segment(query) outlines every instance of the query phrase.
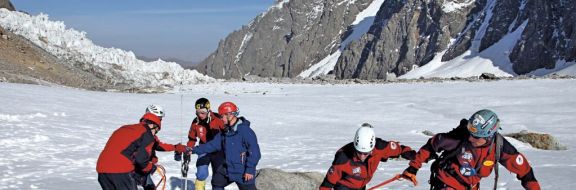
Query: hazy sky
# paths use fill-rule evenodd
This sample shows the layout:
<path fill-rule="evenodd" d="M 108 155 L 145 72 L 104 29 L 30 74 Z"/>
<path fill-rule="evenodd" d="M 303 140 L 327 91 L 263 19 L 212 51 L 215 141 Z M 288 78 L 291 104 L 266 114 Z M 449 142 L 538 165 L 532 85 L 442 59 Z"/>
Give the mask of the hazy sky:
<path fill-rule="evenodd" d="M 239 29 L 265 10 L 274 3 L 274 0 L 174 0 L 168 1 L 134 0 L 11 0 L 17 10 L 21 10 L 36 15 L 42 12 L 48 14 L 51 20 L 62 20 L 68 28 L 86 31 L 89 38 L 99 45 L 105 47 L 114 47 L 135 52 L 138 56 L 157 57 L 172 57 L 188 61 L 198 62 L 202 60 L 215 50 L 219 41 L 235 30 Z"/>

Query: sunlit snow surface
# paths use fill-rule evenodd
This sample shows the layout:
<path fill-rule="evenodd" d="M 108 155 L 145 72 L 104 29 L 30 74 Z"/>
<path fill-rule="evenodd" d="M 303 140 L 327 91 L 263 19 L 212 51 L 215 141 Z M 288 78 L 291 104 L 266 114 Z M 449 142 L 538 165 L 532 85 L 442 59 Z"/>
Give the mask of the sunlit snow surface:
<path fill-rule="evenodd" d="M 158 104 L 165 107 L 167 115 L 159 136 L 163 141 L 174 143 L 184 140 L 189 124 L 194 117 L 193 102 L 198 98 L 207 96 L 215 107 L 224 101 L 233 101 L 238 104 L 241 114 L 250 120 L 259 140 L 263 156 L 257 168 L 278 168 L 290 171 L 311 171 L 326 172 L 337 149 L 351 140 L 356 129 L 364 121 L 374 125 L 378 137 L 389 140 L 396 140 L 418 149 L 429 138 L 420 132 L 427 129 L 436 132 L 447 131 L 456 126 L 461 118 L 465 118 L 478 109 L 487 108 L 495 110 L 502 119 L 503 133 L 517 132 L 523 129 L 552 134 L 569 148 L 565 151 L 550 151 L 538 150 L 517 141 L 511 140 L 516 147 L 527 156 L 543 189 L 570 189 L 576 185 L 572 180 L 576 169 L 575 135 L 576 119 L 576 80 L 521 80 L 520 81 L 387 84 L 353 85 L 297 85 L 273 84 L 222 83 L 188 86 L 181 92 L 162 94 L 135 94 L 95 92 L 65 88 L 17 84 L 0 83 L 0 130 L 0 145 L 2 149 L 0 156 L 0 189 L 99 189 L 95 167 L 98 156 L 111 133 L 122 125 L 136 123 L 148 104 Z M 370 186 L 383 181 L 402 171 L 407 165 L 407 161 L 392 160 L 381 164 Z M 385 187 L 390 189 L 428 189 L 429 165 L 425 165 L 418 175 L 420 185 L 414 188 L 406 182 L 395 182 Z M 180 176 L 178 163 L 173 160 L 173 153 L 159 153 L 160 163 L 167 168 L 169 177 Z M 500 189 L 522 189 L 515 177 L 501 168 Z M 481 187 L 491 187 L 493 179 L 487 177 Z M 191 163 L 190 176 L 194 178 L 195 164 Z"/>

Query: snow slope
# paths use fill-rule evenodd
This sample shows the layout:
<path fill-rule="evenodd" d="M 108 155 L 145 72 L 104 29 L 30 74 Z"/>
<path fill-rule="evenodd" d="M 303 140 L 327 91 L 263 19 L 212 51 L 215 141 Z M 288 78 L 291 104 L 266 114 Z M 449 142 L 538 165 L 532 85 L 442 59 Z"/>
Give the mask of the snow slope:
<path fill-rule="evenodd" d="M 493 1 L 489 1 L 485 11 L 487 15 L 473 41 L 470 49 L 461 55 L 449 61 L 442 62 L 441 59 L 445 52 L 438 53 L 432 61 L 421 67 L 413 70 L 399 77 L 405 79 L 413 79 L 423 77 L 427 78 L 436 77 L 444 78 L 457 77 L 465 77 L 478 76 L 484 73 L 491 73 L 501 77 L 510 77 L 516 75 L 512 68 L 512 64 L 508 56 L 521 36 L 528 21 L 524 21 L 516 30 L 506 35 L 498 42 L 481 52 L 478 52 L 481 40 L 484 36 L 492 16 L 492 12 L 496 3 Z"/>
<path fill-rule="evenodd" d="M 347 38 L 340 43 L 339 49 L 335 52 L 327 56 L 323 59 L 306 70 L 300 73 L 298 76 L 304 78 L 311 78 L 327 74 L 333 70 L 342 52 L 352 41 L 360 39 L 362 36 L 368 32 L 380 7 L 384 2 L 386 0 L 374 0 L 369 6 L 357 15 L 353 23 L 351 24 L 353 31 Z"/>
<path fill-rule="evenodd" d="M 137 94 L 94 92 L 64 88 L 18 84 L 0 83 L 0 130 L 0 143 L 2 150 L 0 157 L 0 189 L 99 189 L 95 167 L 96 160 L 109 135 L 122 124 L 136 123 L 147 105 L 152 103 L 164 106 L 167 114 L 159 138 L 166 142 L 175 143 L 185 139 L 186 130 L 193 117 L 193 102 L 199 97 L 207 97 L 216 105 L 224 101 L 233 101 L 237 103 L 243 115 L 251 121 L 261 147 L 262 155 L 258 168 L 277 168 L 293 171 L 311 171 L 326 172 L 338 148 L 351 141 L 355 130 L 363 122 L 372 123 L 376 129 L 377 136 L 386 139 L 399 141 L 415 148 L 422 146 L 429 138 L 420 132 L 427 129 L 436 132 L 447 131 L 456 126 L 461 118 L 466 118 L 476 110 L 486 108 L 494 109 L 502 119 L 503 133 L 517 132 L 523 129 L 552 134 L 569 147 L 567 151 L 550 151 L 538 150 L 517 141 L 511 141 L 531 162 L 543 189 L 570 189 L 576 185 L 572 177 L 576 170 L 576 124 L 576 97 L 576 80 L 519 80 L 517 81 L 421 83 L 403 84 L 335 85 L 306 85 L 227 83 L 202 84 L 187 87 L 189 91 L 163 94 Z M 402 171 L 407 165 L 407 161 L 392 160 L 381 164 L 370 186 L 383 181 Z M 429 164 L 425 166 L 418 174 L 420 185 L 414 188 L 406 182 L 395 182 L 385 187 L 389 189 L 428 189 Z M 167 169 L 170 176 L 179 176 L 179 166 L 171 153 L 159 153 L 160 161 Z M 515 176 L 501 168 L 500 188 L 509 190 L 522 189 Z M 490 188 L 493 178 L 487 178 L 481 186 Z M 195 167 L 192 162 L 189 176 L 194 176 Z"/>
<path fill-rule="evenodd" d="M 72 64 L 76 62 L 88 64 L 95 67 L 112 81 L 116 83 L 123 83 L 130 84 L 135 87 L 147 87 L 174 86 L 180 84 L 189 84 L 200 83 L 215 80 L 212 78 L 201 74 L 195 70 L 186 70 L 176 63 L 159 60 L 151 62 L 145 62 L 137 59 L 134 53 L 115 48 L 105 48 L 94 44 L 91 40 L 87 38 L 86 33 L 71 29 L 67 29 L 64 23 L 60 21 L 50 21 L 48 15 L 42 14 L 36 16 L 32 16 L 19 12 L 0 9 L 0 26 L 26 38 L 48 52 Z"/>
<path fill-rule="evenodd" d="M 484 36 L 489 26 L 496 4 L 496 0 L 489 0 L 485 11 L 486 15 L 472 43 L 470 49 L 461 55 L 451 60 L 443 62 L 441 60 L 445 51 L 438 53 L 433 60 L 421 67 L 413 70 L 399 77 L 402 79 L 414 79 L 422 77 L 427 78 L 437 77 L 441 78 L 460 77 L 466 77 L 479 76 L 483 73 L 491 73 L 500 77 L 508 77 L 517 76 L 512 67 L 509 55 L 513 50 L 517 43 L 521 38 L 528 21 L 526 20 L 517 28 L 506 35 L 499 41 L 481 52 L 479 52 L 480 43 Z M 564 61 L 558 61 L 555 68 L 550 70 L 542 69 L 528 73 L 534 75 L 541 76 L 553 74 L 572 76 L 576 76 L 576 69 L 570 69 L 571 66 L 576 66 L 576 63 L 567 63 Z M 459 8 L 467 6 L 474 2 L 473 0 L 458 4 L 453 2 L 446 2 L 443 6 L 443 11 L 448 12 L 457 11 Z M 520 9 L 524 9 L 525 3 L 524 3 Z"/>
<path fill-rule="evenodd" d="M 479 76 L 483 73 L 491 73 L 501 77 L 507 77 L 518 76 L 513 70 L 509 55 L 520 39 L 529 20 L 515 20 L 512 26 L 517 22 L 523 23 L 514 30 L 512 30 L 499 41 L 481 52 L 479 52 L 480 43 L 489 28 L 494 9 L 496 5 L 496 0 L 488 0 L 486 8 L 482 11 L 486 14 L 477 32 L 473 38 L 471 48 L 461 55 L 449 61 L 441 61 L 445 52 L 438 52 L 434 58 L 423 66 L 415 69 L 399 77 L 403 79 L 429 78 L 436 77 L 442 78 Z M 373 22 L 374 17 L 384 0 L 375 0 L 369 7 L 357 15 L 356 19 L 352 25 L 353 29 L 353 33 L 341 42 L 340 48 L 306 70 L 299 74 L 299 77 L 306 78 L 312 78 L 317 76 L 324 75 L 333 70 L 344 48 L 352 41 L 357 40 L 368 31 Z M 540 76 L 552 74 L 576 76 L 576 70 L 568 68 L 576 65 L 576 63 L 568 63 L 559 61 L 556 68 L 551 70 L 543 69 L 529 73 Z M 461 1 L 445 1 L 441 9 L 446 13 L 454 12 L 474 4 L 475 0 L 465 0 Z M 519 9 L 524 9 L 525 3 L 524 1 Z M 465 31 L 470 29 L 470 25 Z"/>

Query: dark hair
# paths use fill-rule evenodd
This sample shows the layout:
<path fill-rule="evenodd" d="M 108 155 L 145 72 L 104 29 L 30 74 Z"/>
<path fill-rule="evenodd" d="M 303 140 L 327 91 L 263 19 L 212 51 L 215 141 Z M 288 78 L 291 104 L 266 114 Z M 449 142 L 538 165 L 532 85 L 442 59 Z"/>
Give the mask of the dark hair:
<path fill-rule="evenodd" d="M 155 127 L 159 127 L 156 123 L 150 120 L 144 119 L 143 119 L 140 121 L 146 124 L 146 125 L 151 124 L 155 126 Z"/>

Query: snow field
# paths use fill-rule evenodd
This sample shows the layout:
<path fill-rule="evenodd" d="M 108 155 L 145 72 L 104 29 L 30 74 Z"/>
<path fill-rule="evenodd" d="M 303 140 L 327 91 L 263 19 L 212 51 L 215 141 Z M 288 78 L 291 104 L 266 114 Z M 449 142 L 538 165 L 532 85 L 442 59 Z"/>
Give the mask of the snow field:
<path fill-rule="evenodd" d="M 576 171 L 574 144 L 576 104 L 576 83 L 572 80 L 516 80 L 518 81 L 385 84 L 351 85 L 299 85 L 239 83 L 218 83 L 187 86 L 184 91 L 164 94 L 137 94 L 94 92 L 64 88 L 16 84 L 0 83 L 0 99 L 4 104 L 0 109 L 0 144 L 3 148 L 3 153 L 0 157 L 1 189 L 99 189 L 95 165 L 99 154 L 111 133 L 122 125 L 136 123 L 148 104 L 160 104 L 167 110 L 162 131 L 158 134 L 161 140 L 170 143 L 184 141 L 190 123 L 194 116 L 193 103 L 198 98 L 207 96 L 215 107 L 225 101 L 233 101 L 239 106 L 241 114 L 251 121 L 261 147 L 262 155 L 258 168 L 278 168 L 289 171 L 309 171 L 326 172 L 337 149 L 351 141 L 354 132 L 361 123 L 368 122 L 374 126 L 378 137 L 388 140 L 394 140 L 417 149 L 425 143 L 429 137 L 422 134 L 423 130 L 445 132 L 456 126 L 461 118 L 466 118 L 474 112 L 483 108 L 493 109 L 502 119 L 503 134 L 525 130 L 551 134 L 568 147 L 567 151 L 550 151 L 538 150 L 515 140 L 509 139 L 530 161 L 543 189 L 567 189 L 576 184 L 570 175 Z M 407 167 L 407 161 L 391 160 L 381 164 L 369 187 L 385 180 Z M 173 160 L 173 154 L 159 152 L 160 163 L 166 167 L 169 177 L 180 176 L 179 163 Z M 512 174 L 501 168 L 500 189 L 521 189 L 521 185 Z M 419 186 L 414 189 L 428 189 L 429 165 L 425 165 L 418 174 Z M 407 182 L 395 182 L 384 188 L 391 189 L 412 189 Z M 190 165 L 189 178 L 194 179 L 195 166 L 193 161 Z M 481 186 L 490 188 L 493 178 L 486 178 Z"/>

